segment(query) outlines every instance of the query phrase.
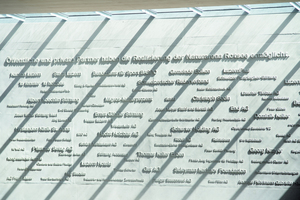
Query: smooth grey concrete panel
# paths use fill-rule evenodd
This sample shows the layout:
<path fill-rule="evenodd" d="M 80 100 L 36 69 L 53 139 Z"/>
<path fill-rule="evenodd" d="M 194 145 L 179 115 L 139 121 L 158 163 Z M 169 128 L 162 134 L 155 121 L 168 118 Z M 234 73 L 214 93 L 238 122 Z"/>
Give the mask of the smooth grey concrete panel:
<path fill-rule="evenodd" d="M 112 20 L 79 22 L 69 21 L 40 23 L 4 24 L 0 36 L 0 65 L 1 69 L 0 100 L 0 123 L 1 127 L 0 142 L 0 195 L 2 199 L 202 199 L 280 199 L 296 199 L 299 189 L 299 133 L 300 99 L 299 44 L 300 30 L 298 26 L 299 13 L 284 14 L 203 18 L 199 17 L 178 19 L 157 19 L 150 17 L 145 20 Z M 192 59 L 190 55 L 197 55 L 198 59 Z M 152 56 L 158 56 L 161 60 L 155 60 Z"/>

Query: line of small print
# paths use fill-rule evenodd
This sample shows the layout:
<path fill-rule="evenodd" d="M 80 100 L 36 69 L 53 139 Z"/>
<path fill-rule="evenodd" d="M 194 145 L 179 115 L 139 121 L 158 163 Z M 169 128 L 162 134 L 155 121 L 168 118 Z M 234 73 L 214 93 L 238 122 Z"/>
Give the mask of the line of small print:
<path fill-rule="evenodd" d="M 192 122 L 199 121 L 202 119 L 200 118 L 169 118 L 159 119 L 155 119 L 149 118 L 148 121 L 151 122 L 155 122 L 153 121 L 160 122 Z"/>
<path fill-rule="evenodd" d="M 209 79 L 203 79 L 189 80 L 185 80 L 177 79 L 175 80 L 161 80 L 145 81 L 141 80 L 137 82 L 137 85 L 158 85 L 156 86 L 163 85 L 177 85 L 190 84 L 192 85 L 203 84 L 205 85 L 210 83 Z"/>
<path fill-rule="evenodd" d="M 230 81 L 235 80 L 252 81 L 260 81 L 258 80 L 264 81 L 271 80 L 276 81 L 277 77 L 277 76 L 270 75 L 266 75 L 264 76 L 219 76 L 215 79 L 218 81 Z"/>
<path fill-rule="evenodd" d="M 214 122 L 245 122 L 246 120 L 246 118 L 212 118 L 211 121 Z"/>
<path fill-rule="evenodd" d="M 175 111 L 180 112 L 198 112 L 213 111 L 213 107 L 181 107 L 175 108 L 168 107 L 164 108 L 157 108 L 156 107 L 155 112 L 177 112 Z"/>

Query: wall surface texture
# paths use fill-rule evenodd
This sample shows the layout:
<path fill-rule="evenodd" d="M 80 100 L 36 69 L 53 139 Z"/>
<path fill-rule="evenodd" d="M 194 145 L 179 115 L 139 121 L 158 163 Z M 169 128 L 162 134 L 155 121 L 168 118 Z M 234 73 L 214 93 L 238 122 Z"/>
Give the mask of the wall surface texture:
<path fill-rule="evenodd" d="M 82 1 L 78 0 L 42 0 L 44 1 L 36 0 L 11 0 L 9 1 L 0 1 L 0 14 L 23 13 L 40 13 L 63 12 L 77 12 L 96 11 L 129 10 L 149 9 L 168 8 L 195 7 L 213 6 L 230 5 L 260 4 L 273 3 L 290 2 L 286 0 L 231 0 L 189 0 L 185 1 L 177 0 L 145 0 L 141 1 L 135 0 L 89 0 Z"/>
<path fill-rule="evenodd" d="M 300 189 L 299 170 L 300 158 L 300 94 L 300 25 L 300 15 L 296 13 L 265 15 L 249 15 L 201 18 L 155 19 L 87 21 L 39 21 L 19 23 L 7 20 L 1 24 L 0 39 L 0 127 L 0 195 L 1 199 L 180 199 L 297 199 Z"/>

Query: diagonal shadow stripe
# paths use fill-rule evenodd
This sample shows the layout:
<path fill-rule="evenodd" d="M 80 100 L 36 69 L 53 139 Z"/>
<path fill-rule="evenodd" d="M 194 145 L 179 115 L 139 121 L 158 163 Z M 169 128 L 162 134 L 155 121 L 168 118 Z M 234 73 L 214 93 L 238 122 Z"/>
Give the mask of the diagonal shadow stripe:
<path fill-rule="evenodd" d="M 255 171 L 259 171 L 266 165 L 265 161 L 269 161 L 275 154 L 268 154 L 268 155 L 264 160 L 262 164 L 259 164 L 259 165 L 247 179 L 246 181 L 252 181 L 257 174 L 255 174 Z M 237 199 L 239 195 L 243 192 L 244 189 L 246 189 L 247 185 L 242 185 L 230 199 Z M 273 149 L 278 149 L 286 143 L 283 142 L 287 139 L 283 138 L 282 138 Z M 292 135 L 297 129 L 299 127 L 293 127 L 286 133 Z M 300 118 L 299 120 L 295 123 L 299 123 L 300 122 Z M 299 65 L 298 67 L 300 66 L 299 62 L 298 65 Z"/>
<path fill-rule="evenodd" d="M 65 22 L 63 19 L 55 28 L 47 38 L 45 41 L 39 48 L 33 56 L 32 58 L 36 58 L 42 51 L 47 45 L 54 36 L 60 29 L 64 24 Z M 0 97 L 0 104 L 2 101 L 11 90 L 17 83 L 20 79 L 22 77 L 18 77 L 14 79 L 8 87 L 3 93 Z M 12 140 L 17 134 L 17 132 L 14 132 L 5 143 L 1 146 L 0 150 L 0 154 L 2 154 L 5 149 L 10 143 Z M 24 73 L 29 69 L 30 65 L 31 64 L 26 64 L 24 68 L 20 71 L 20 73 Z M 23 127 L 28 121 L 31 118 L 25 118 L 19 126 L 19 127 Z M 35 113 L 31 111 L 30 114 L 31 114 Z M 35 108 L 34 106 L 33 111 Z"/>
<path fill-rule="evenodd" d="M 238 19 L 227 32 L 224 36 L 218 43 L 218 44 L 209 54 L 213 54 L 217 53 L 221 46 L 220 44 L 224 44 L 237 27 L 239 26 L 246 17 L 246 15 L 241 15 Z M 160 167 L 160 171 L 155 174 L 151 179 L 155 179 L 159 177 L 170 163 L 173 159 L 169 157 L 164 164 Z M 135 197 L 136 200 L 142 198 L 142 197 L 151 186 L 154 183 L 150 180 L 139 194 Z M 174 96 L 176 99 L 187 89 L 188 85 L 183 85 L 179 90 Z M 145 138 L 146 136 L 158 122 L 160 120 L 158 120 L 152 124 L 147 130 L 144 135 Z M 205 120 L 206 122 L 207 117 L 212 114 L 212 112 L 210 113 L 206 113 L 202 119 L 198 124 L 203 124 Z M 165 107 L 166 108 L 171 108 L 175 102 L 170 101 Z M 196 74 L 192 74 L 188 80 L 189 81 L 190 81 L 194 80 L 197 76 Z M 205 67 L 207 63 L 201 63 L 201 64 L 198 68 L 199 70 L 204 68 Z M 164 113 L 160 113 L 157 117 L 156 119 L 160 119 L 166 114 Z M 183 148 L 183 144 L 182 147 L 178 147 L 174 152 L 178 152 Z M 215 109 L 220 103 L 218 102 L 213 105 L 214 109 L 215 111 Z M 188 136 L 186 137 L 190 137 L 192 136 Z M 226 92 L 229 93 L 229 92 L 230 91 Z"/>
<path fill-rule="evenodd" d="M 300 175 L 295 182 L 298 183 L 298 184 L 292 185 L 280 198 L 280 200 L 298 200 L 300 195 L 299 185 L 297 185 L 300 183 Z"/>
<path fill-rule="evenodd" d="M 62 179 L 63 180 L 69 176 L 66 174 L 70 174 L 75 168 L 82 160 L 84 156 L 83 156 L 79 158 L 65 175 Z M 177 39 L 171 46 L 172 48 L 176 46 L 175 43 L 178 43 L 186 33 L 186 31 L 183 31 Z M 85 150 L 83 154 L 84 155 L 85 155 L 89 152 L 92 147 L 91 145 L 90 147 Z M 105 183 L 101 185 L 101 187 L 96 191 L 97 193 L 101 192 L 98 190 L 102 190 L 106 184 L 107 183 Z M 116 112 L 121 112 L 126 106 L 128 104 L 123 104 L 123 106 Z M 117 165 L 116 169 L 120 168 L 123 164 L 123 161 L 122 161 Z M 93 140 L 92 144 L 97 142 L 97 141 L 101 138 L 97 137 Z M 154 70 L 158 68 L 158 66 L 162 63 L 159 63 L 155 65 L 155 67 L 151 70 Z M 172 49 L 168 49 L 164 56 L 169 54 L 170 53 Z M 108 130 L 109 125 L 108 125 L 102 129 L 102 131 L 106 131 L 107 128 Z M 128 154 L 130 155 L 131 154 L 135 151 L 135 149 L 131 149 Z M 113 177 L 115 173 L 113 171 L 109 176 L 109 177 Z M 195 23 L 196 22 L 192 20 L 192 24 L 191 22 L 189 26 L 188 30 L 191 26 L 191 25 Z M 96 197 L 98 195 L 95 193 L 91 198 L 91 199 Z M 145 131 L 147 132 L 142 135 L 145 136 L 146 136 L 148 131 Z M 140 139 L 141 141 L 146 137 L 141 137 Z M 148 129 L 151 130 L 153 126 L 149 127 Z M 135 95 L 133 94 L 129 97 L 134 97 Z M 145 78 L 143 81 L 144 81 L 150 78 Z M 140 144 L 139 140 L 136 144 Z M 141 86 L 140 86 L 136 88 L 143 87 Z M 48 196 L 47 199 L 49 199 Z M 63 182 L 65 181 L 61 181 Z M 227 36 L 226 37 L 227 39 Z"/>
<path fill-rule="evenodd" d="M 169 55 L 172 51 L 182 39 L 199 18 L 198 14 L 197 16 L 194 17 L 179 35 L 176 39 L 170 46 L 163 55 L 164 56 L 165 56 Z M 135 151 L 146 137 L 147 135 L 153 128 L 157 123 L 156 121 L 156 123 L 152 123 L 147 129 L 140 137 L 135 144 L 127 153 L 127 157 L 130 157 Z M 117 170 L 112 171 L 107 177 L 106 179 L 110 179 L 117 173 L 118 169 L 120 169 L 125 162 L 125 158 L 118 163 L 118 165 L 114 168 Z M 108 183 L 109 182 L 103 182 L 101 185 L 94 193 L 90 198 L 91 199 L 95 199 L 97 196 L 104 188 Z M 158 69 L 162 62 L 157 62 L 151 70 L 153 70 L 153 71 Z M 128 104 L 128 103 L 122 105 L 117 112 L 122 112 Z M 102 129 L 102 132 L 106 131 L 109 127 L 108 123 L 107 126 Z M 129 98 L 133 98 L 137 93 L 132 93 L 129 97 Z M 141 89 L 144 86 L 140 85 L 136 87 L 137 90 Z M 141 81 L 146 81 L 150 79 L 150 77 L 146 77 Z"/>
<path fill-rule="evenodd" d="M 23 21 L 19 21 L 10 32 L 2 42 L 0 45 L 0 52 L 3 48 L 12 37 L 20 27 L 23 23 Z"/>
<path fill-rule="evenodd" d="M 104 20 L 94 32 L 91 36 L 76 55 L 76 56 L 80 56 L 91 43 L 106 24 L 109 20 Z M 6 193 L 2 198 L 3 199 L 7 199 L 9 196 L 15 189 L 20 183 L 22 181 L 16 181 L 16 182 Z M 1 153 L 2 153 L 12 139 L 16 136 L 18 132 L 15 131 L 11 136 L 1 148 L 0 154 Z M 47 93 L 44 94 L 42 98 L 47 98 L 56 87 L 57 86 L 52 86 L 48 89 Z M 39 103 L 34 106 L 34 107 L 29 114 L 34 114 L 42 104 L 43 103 Z M 18 128 L 22 128 L 28 122 L 30 118 L 25 118 L 18 127 Z M 30 171 L 24 171 L 18 180 L 22 180 L 29 172 Z M 66 73 L 73 65 L 74 64 L 69 64 L 63 71 L 63 73 Z M 46 144 L 45 148 L 49 148 L 55 140 L 51 140 Z M 33 161 L 28 167 L 30 170 L 35 165 L 37 161 Z M 63 78 L 64 77 L 58 77 L 55 81 L 55 83 L 59 83 Z M 54 136 L 57 136 L 54 138 L 57 138 L 61 132 L 62 131 L 58 131 Z M 41 158 L 43 154 L 44 153 L 39 153 L 36 158 Z M 66 124 L 64 127 L 68 126 Z"/>
<path fill-rule="evenodd" d="M 233 145 L 244 132 L 244 130 L 248 128 L 252 123 L 254 121 L 254 117 L 252 115 L 252 119 L 251 117 L 242 128 L 243 130 L 239 131 L 232 139 L 231 142 L 223 149 L 230 149 Z M 276 88 L 274 91 L 280 91 L 284 85 L 284 80 L 291 77 L 298 69 L 300 65 L 300 63 L 298 63 Z M 201 176 L 189 191 L 182 199 L 187 199 L 192 193 L 199 185 L 202 181 L 206 178 L 207 174 L 205 174 Z M 270 103 L 270 101 L 266 101 L 253 113 L 257 113 L 257 114 L 261 113 L 266 106 Z M 223 158 L 221 157 L 224 157 L 226 153 L 223 152 L 217 156 L 215 160 L 219 160 Z M 210 169 L 214 168 L 217 164 L 218 163 L 213 163 L 207 168 Z"/>
<path fill-rule="evenodd" d="M 32 57 L 33 58 L 35 58 L 39 56 L 42 51 L 48 44 L 54 36 L 64 24 L 66 22 L 63 20 L 59 22 L 59 23 L 52 32 L 47 38 L 44 43 L 43 43 Z M 15 85 L 17 84 L 21 77 L 16 77 L 7 88 L 2 94 L 0 97 L 0 104 L 3 100 Z M 26 64 L 19 73 L 24 73 L 29 69 L 31 64 Z M 0 153 L 0 154 L 2 153 L 1 148 Z"/>
<path fill-rule="evenodd" d="M 74 163 L 64 175 L 64 176 L 56 185 L 53 189 L 47 196 L 45 199 L 50 199 L 56 192 L 61 186 L 64 182 L 65 178 L 67 178 L 70 173 L 76 168 L 86 155 L 92 148 L 90 145 Z M 119 55 L 118 57 L 123 57 L 133 45 L 146 29 L 150 24 L 154 18 L 153 17 L 149 17 L 139 30 L 133 37 Z M 101 77 L 96 83 L 94 87 L 88 92 L 86 96 L 79 104 L 76 108 L 75 110 L 80 110 L 83 106 L 89 99 L 99 87 L 107 77 Z M 109 73 L 110 72 L 116 67 L 117 63 L 114 63 L 107 69 L 105 73 Z M 56 139 L 61 132 L 57 132 L 51 139 L 52 140 Z M 70 121 L 75 117 L 77 113 L 72 113 L 68 119 L 72 119 Z M 64 128 L 71 122 L 66 122 L 60 127 Z M 97 136 L 93 141 L 92 143 L 96 143 L 99 139 Z M 107 124 L 106 129 L 111 125 Z"/>
<path fill-rule="evenodd" d="M 258 52 L 259 53 L 261 53 L 265 51 L 269 46 L 278 36 L 281 31 L 286 27 L 295 16 L 296 15 L 295 13 L 291 13 L 281 24 L 276 31 L 275 30 L 276 35 L 272 35 Z M 205 174 L 201 176 L 186 194 L 182 199 L 187 199 L 193 192 L 204 179 L 207 175 L 205 175 Z M 225 148 L 226 149 L 230 149 L 235 143 L 238 139 L 243 133 L 245 131 L 239 131 L 231 141 Z M 260 113 L 264 107 L 269 103 L 265 101 L 255 113 Z M 253 121 L 253 117 L 252 119 L 248 120 L 244 126 L 242 127 L 245 128 L 249 127 Z M 238 80 L 234 81 L 233 81 L 229 87 L 231 88 L 235 87 L 238 82 Z M 221 159 L 226 154 L 223 152 L 215 159 L 217 160 Z M 255 63 L 250 63 L 244 68 L 246 69 L 250 69 L 250 67 Z M 212 163 L 208 168 L 208 169 L 212 169 L 217 163 Z M 229 92 L 230 91 L 226 91 L 220 96 L 226 96 Z M 200 126 L 204 123 L 205 119 L 202 123 L 201 120 L 196 126 Z M 295 72 L 299 66 L 296 65 L 296 67 L 294 67 L 292 71 Z M 284 86 L 280 85 L 277 87 L 278 91 Z M 214 108 L 215 108 L 221 103 L 215 103 Z M 204 116 L 204 119 L 208 118 L 210 114 L 206 115 L 208 116 Z M 291 76 L 294 74 L 290 73 L 289 73 L 287 77 Z M 193 136 L 192 132 L 190 135 L 189 133 L 189 137 Z"/>
<path fill-rule="evenodd" d="M 154 175 L 152 179 L 155 179 L 159 177 L 166 168 L 171 162 L 173 160 L 172 158 L 168 158 L 166 162 L 161 166 L 160 171 Z M 150 187 L 153 183 L 152 181 L 149 181 L 142 191 L 139 193 L 135 199 L 140 199 Z M 290 14 L 287 18 L 282 24 L 276 31 L 281 31 L 286 25 L 285 23 L 289 22 L 296 15 L 294 14 Z M 278 35 L 274 36 L 271 36 L 264 46 L 258 51 L 260 52 L 264 52 L 270 44 Z M 203 117 L 202 119 L 196 126 L 200 127 L 213 112 L 209 113 L 206 113 Z M 238 80 L 236 80 L 228 87 L 233 88 L 234 88 L 238 82 Z M 184 142 L 182 146 L 177 148 L 174 152 L 180 152 L 186 142 Z M 220 102 L 216 102 L 213 106 L 214 110 L 220 105 Z M 220 96 L 226 96 L 231 92 L 227 90 Z M 249 69 L 253 64 L 254 63 L 249 63 L 245 68 L 245 69 Z M 196 184 L 190 189 L 190 191 L 196 189 L 198 181 L 197 180 Z M 194 134 L 194 132 L 191 132 L 187 137 L 187 138 L 191 138 Z M 222 39 L 223 42 L 229 37 L 227 36 L 227 37 Z M 188 198 L 189 195 L 185 195 L 184 199 Z M 217 51 L 213 50 L 211 54 L 215 53 Z M 165 107 L 171 107 L 172 103 Z M 188 80 L 193 80 L 194 78 L 195 77 L 190 77 L 192 78 Z M 241 77 L 245 75 L 243 74 L 242 73 Z M 221 157 L 223 156 L 225 155 L 221 155 Z M 202 69 L 203 67 L 199 68 Z M 228 147 L 225 148 L 229 149 Z M 189 191 L 188 194 L 190 194 Z M 177 95 L 179 94 L 178 92 Z M 234 141 L 232 144 L 233 145 Z"/>
<path fill-rule="evenodd" d="M 73 166 L 71 166 L 69 170 L 65 174 L 62 179 L 63 180 L 75 169 L 87 154 L 92 148 L 94 146 L 88 146 L 82 154 L 84 156 L 80 156 L 76 162 L 74 162 Z M 133 45 L 134 42 L 136 41 L 137 37 L 134 37 L 133 39 L 121 53 L 119 56 L 119 57 L 124 56 L 127 51 L 129 50 L 128 48 Z M 64 181 L 60 181 L 56 186 L 49 194 L 46 199 L 50 199 L 53 195 L 58 189 Z M 104 78 L 100 78 L 100 79 L 97 83 L 95 88 L 94 88 L 89 92 L 87 96 L 92 95 L 98 86 L 98 82 L 100 84 L 102 80 L 106 79 Z M 129 103 L 124 103 L 123 106 L 116 112 L 122 112 L 122 111 L 128 104 Z M 90 143 L 93 144 L 95 143 L 101 138 L 98 136 L 94 138 L 94 140 Z M 177 42 L 181 41 L 180 40 L 186 32 L 183 31 L 179 36 Z M 197 18 L 198 20 L 198 17 L 196 17 L 196 18 L 192 20 L 193 21 L 189 23 L 189 29 L 195 22 Z M 108 68 L 108 69 L 105 73 L 111 72 L 114 66 L 115 68 L 115 64 Z M 105 124 L 107 125 L 100 131 L 106 131 L 110 126 L 109 124 Z M 141 34 L 146 27 L 142 28 L 140 33 L 140 30 L 136 36 L 142 35 Z M 151 16 L 148 21 L 150 22 L 144 24 L 148 25 L 153 19 Z M 157 67 L 161 64 L 158 64 Z M 150 78 L 146 78 L 147 80 Z M 141 87 L 143 86 L 138 86 Z"/>

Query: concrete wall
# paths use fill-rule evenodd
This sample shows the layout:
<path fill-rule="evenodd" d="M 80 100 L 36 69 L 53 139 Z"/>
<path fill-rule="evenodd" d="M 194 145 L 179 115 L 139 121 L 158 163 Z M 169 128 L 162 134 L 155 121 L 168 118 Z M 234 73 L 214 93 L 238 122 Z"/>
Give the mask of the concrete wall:
<path fill-rule="evenodd" d="M 0 42 L 0 61 L 1 65 L 0 104 L 1 127 L 0 142 L 0 194 L 3 199 L 204 199 L 276 199 L 280 197 L 287 199 L 297 198 L 299 171 L 299 130 L 299 54 L 299 13 L 265 15 L 246 15 L 225 17 L 165 19 L 158 19 L 86 21 L 40 21 L 20 23 L 1 23 Z M 174 145 L 162 147 L 157 144 Z M 128 155 L 122 157 L 116 153 Z"/>

